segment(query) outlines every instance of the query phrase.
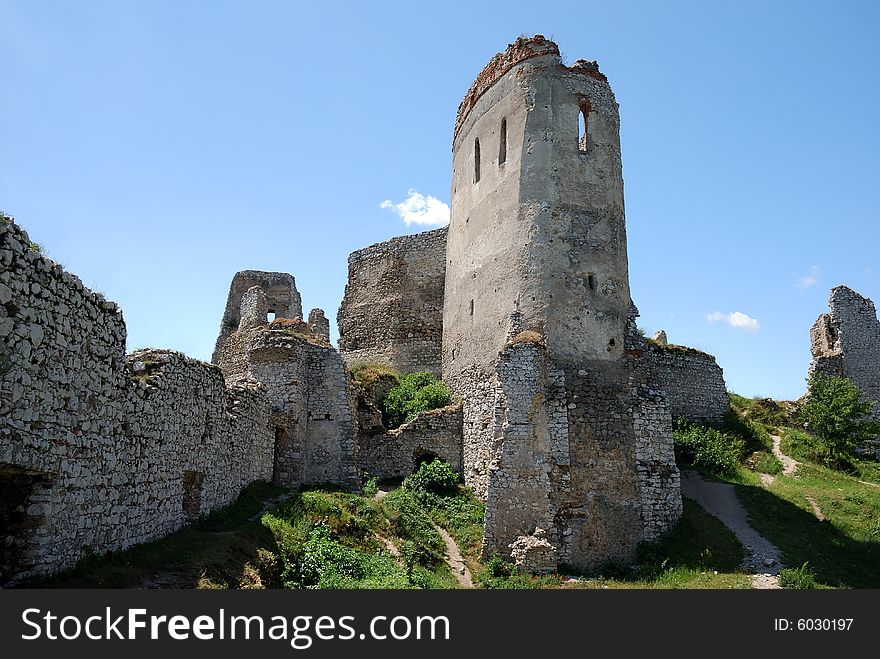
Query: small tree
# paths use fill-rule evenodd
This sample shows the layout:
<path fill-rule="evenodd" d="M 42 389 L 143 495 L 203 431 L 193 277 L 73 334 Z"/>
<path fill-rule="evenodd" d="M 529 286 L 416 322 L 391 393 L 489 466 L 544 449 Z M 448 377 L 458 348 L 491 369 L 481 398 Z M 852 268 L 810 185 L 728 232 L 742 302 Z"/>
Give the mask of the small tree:
<path fill-rule="evenodd" d="M 809 379 L 807 398 L 801 410 L 801 415 L 809 430 L 821 440 L 827 456 L 833 461 L 846 461 L 853 456 L 856 447 L 880 433 L 880 424 L 870 417 L 875 404 L 864 398 L 860 389 L 847 378 L 816 373 Z"/>

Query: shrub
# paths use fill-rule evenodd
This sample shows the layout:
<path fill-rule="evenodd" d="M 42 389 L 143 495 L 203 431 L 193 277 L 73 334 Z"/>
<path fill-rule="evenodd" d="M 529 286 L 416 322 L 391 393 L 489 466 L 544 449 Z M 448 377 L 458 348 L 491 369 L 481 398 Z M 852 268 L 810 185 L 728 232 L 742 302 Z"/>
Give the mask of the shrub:
<path fill-rule="evenodd" d="M 722 476 L 732 476 L 736 474 L 744 449 L 744 442 L 740 439 L 721 432 L 713 428 L 696 425 L 690 425 L 679 419 L 673 434 L 677 457 L 695 466 Z"/>
<path fill-rule="evenodd" d="M 357 551 L 340 543 L 331 537 L 329 528 L 320 524 L 311 531 L 309 539 L 303 546 L 302 556 L 299 561 L 300 573 L 300 583 L 304 586 L 318 586 L 327 581 L 336 581 L 340 578 L 361 579 L 365 576 L 364 556 Z"/>
<path fill-rule="evenodd" d="M 826 462 L 837 462 L 848 463 L 854 455 L 856 447 L 880 433 L 880 424 L 870 417 L 875 404 L 865 399 L 860 389 L 846 378 L 817 373 L 810 377 L 807 398 L 801 410 L 801 416 L 809 430 L 821 440 L 827 458 Z"/>
<path fill-rule="evenodd" d="M 378 491 L 378 478 L 366 472 L 363 474 L 363 484 L 362 488 L 364 497 L 371 498 L 375 496 Z"/>
<path fill-rule="evenodd" d="M 449 464 L 435 457 L 431 462 L 422 463 L 418 470 L 404 479 L 403 487 L 415 493 L 426 492 L 440 495 L 453 494 L 456 490 L 459 479 Z"/>
<path fill-rule="evenodd" d="M 778 579 L 780 587 L 794 589 L 811 589 L 815 588 L 815 575 L 811 569 L 806 562 L 799 568 L 785 568 L 780 571 Z"/>
<path fill-rule="evenodd" d="M 507 577 L 512 575 L 515 570 L 514 565 L 496 553 L 494 553 L 489 559 L 486 564 L 487 568 L 487 572 L 490 577 Z"/>
<path fill-rule="evenodd" d="M 417 372 L 403 376 L 397 385 L 392 388 L 384 398 L 382 402 L 382 413 L 384 425 L 388 428 L 395 428 L 414 419 L 419 412 L 428 411 L 446 406 L 452 401 L 448 388 L 430 372 Z"/>

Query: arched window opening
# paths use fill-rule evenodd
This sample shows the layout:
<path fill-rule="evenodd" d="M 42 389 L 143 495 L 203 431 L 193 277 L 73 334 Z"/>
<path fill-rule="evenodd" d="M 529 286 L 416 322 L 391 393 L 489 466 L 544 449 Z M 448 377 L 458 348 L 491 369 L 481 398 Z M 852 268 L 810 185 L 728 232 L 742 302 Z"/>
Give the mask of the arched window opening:
<path fill-rule="evenodd" d="M 479 182 L 480 178 L 480 164 L 481 160 L 480 145 L 479 139 L 476 139 L 474 145 L 474 183 Z"/>
<path fill-rule="evenodd" d="M 586 153 L 590 151 L 592 147 L 592 142 L 589 131 L 589 115 L 592 110 L 590 102 L 585 98 L 580 100 L 578 116 L 578 148 L 581 153 Z"/>
<path fill-rule="evenodd" d="M 500 133 L 500 139 L 498 163 L 500 165 L 506 162 L 507 148 L 507 122 L 506 118 L 502 118 Z"/>

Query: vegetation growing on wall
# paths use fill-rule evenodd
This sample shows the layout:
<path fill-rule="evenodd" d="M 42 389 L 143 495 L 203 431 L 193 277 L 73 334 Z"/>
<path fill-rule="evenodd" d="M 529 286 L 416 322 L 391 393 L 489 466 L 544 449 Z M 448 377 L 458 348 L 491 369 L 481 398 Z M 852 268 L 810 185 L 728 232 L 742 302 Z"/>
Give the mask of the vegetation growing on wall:
<path fill-rule="evenodd" d="M 396 386 L 391 389 L 382 401 L 382 414 L 383 422 L 386 428 L 393 429 L 414 419 L 418 413 L 444 407 L 450 404 L 451 398 L 450 392 L 444 383 L 436 378 L 432 373 L 423 371 L 404 375 Z"/>

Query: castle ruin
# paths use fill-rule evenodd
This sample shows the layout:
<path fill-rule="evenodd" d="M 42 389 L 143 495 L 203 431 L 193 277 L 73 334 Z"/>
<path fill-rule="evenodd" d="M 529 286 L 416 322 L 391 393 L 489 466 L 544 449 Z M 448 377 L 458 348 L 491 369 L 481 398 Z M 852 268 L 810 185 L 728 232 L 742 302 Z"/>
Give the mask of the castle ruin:
<path fill-rule="evenodd" d="M 638 331 L 629 289 L 618 108 L 607 80 L 593 61 L 563 65 L 556 44 L 538 36 L 519 39 L 485 66 L 458 109 L 453 142 L 452 211 L 450 227 L 402 237 L 355 251 L 348 260 L 348 282 L 338 314 L 339 350 L 330 345 L 328 318 L 317 308 L 305 318 L 293 275 L 247 270 L 234 275 L 210 366 L 170 351 L 150 350 L 124 355 L 125 327 L 120 310 L 31 248 L 26 232 L 9 220 L 0 223 L 0 338 L 2 342 L 0 456 L 1 517 L 7 533 L 0 568 L 0 583 L 68 567 L 88 551 L 106 552 L 162 536 L 231 501 L 245 485 L 260 478 L 295 488 L 328 482 L 355 491 L 366 472 L 386 479 L 407 476 L 428 456 L 447 460 L 486 503 L 483 554 L 499 553 L 538 573 L 565 564 L 589 571 L 607 560 L 631 561 L 639 541 L 659 537 L 679 521 L 682 506 L 671 435 L 672 415 L 716 423 L 727 409 L 723 377 L 711 355 L 647 341 Z M 455 394 L 456 403 L 421 415 L 395 431 L 384 428 L 377 406 L 390 383 L 380 380 L 367 388 L 354 382 L 350 368 L 361 362 L 378 362 L 403 372 L 427 370 L 442 376 Z"/>
<path fill-rule="evenodd" d="M 821 314 L 810 329 L 810 337 L 812 358 L 808 374 L 819 373 L 831 376 L 845 377 L 854 383 L 863 393 L 867 399 L 875 403 L 874 417 L 880 421 L 880 374 L 876 366 L 880 358 L 880 324 L 873 301 L 843 285 L 832 288 L 829 300 L 830 312 Z M 875 441 L 872 447 L 866 447 L 880 455 L 880 442 Z"/>

